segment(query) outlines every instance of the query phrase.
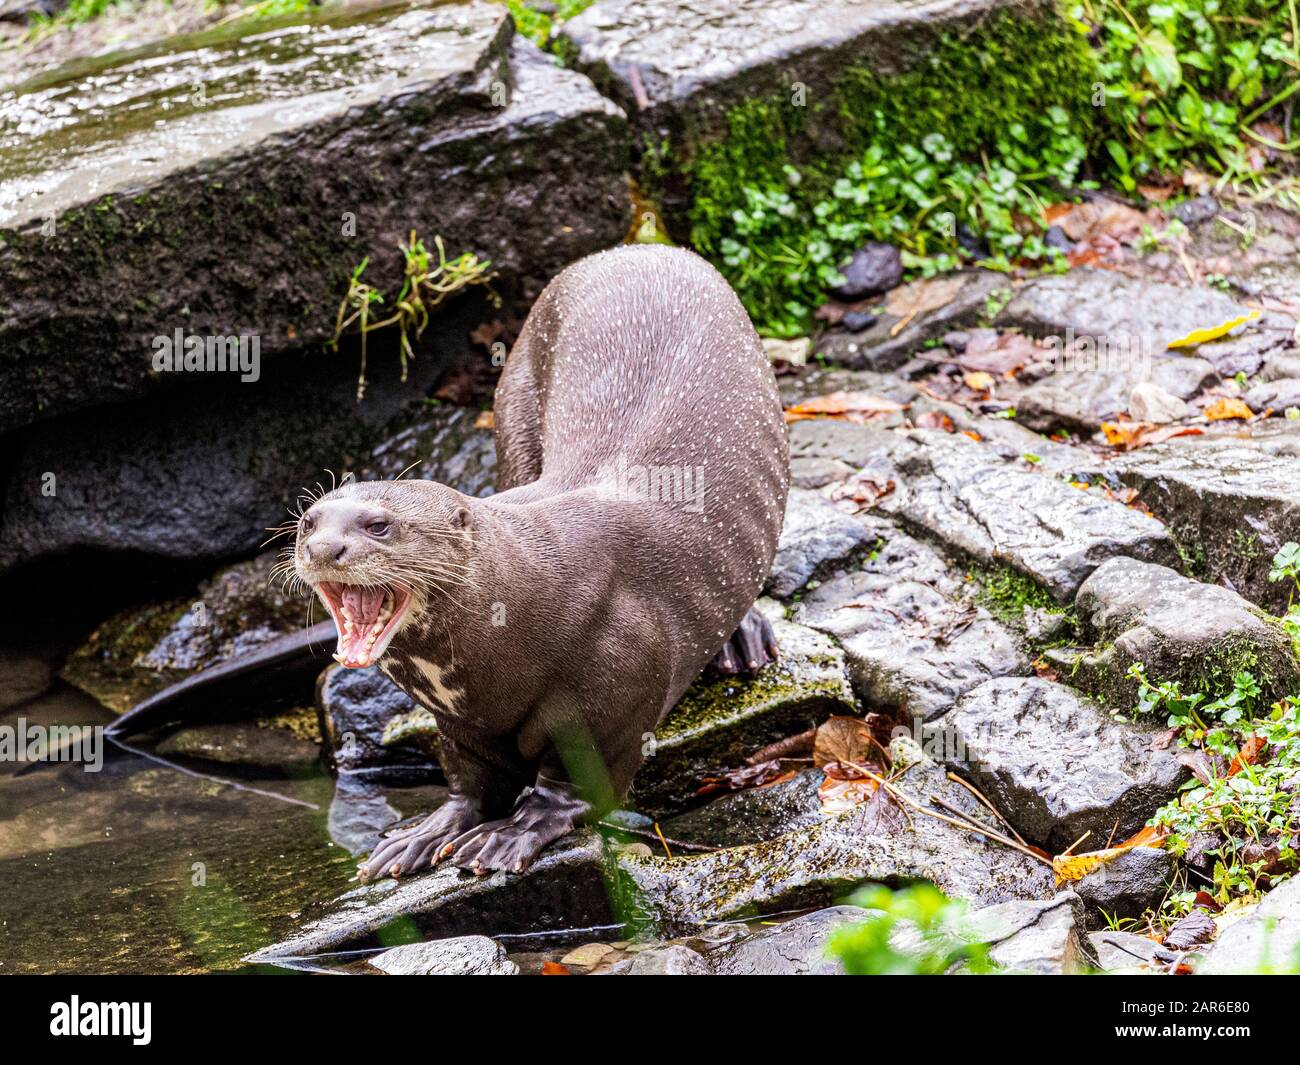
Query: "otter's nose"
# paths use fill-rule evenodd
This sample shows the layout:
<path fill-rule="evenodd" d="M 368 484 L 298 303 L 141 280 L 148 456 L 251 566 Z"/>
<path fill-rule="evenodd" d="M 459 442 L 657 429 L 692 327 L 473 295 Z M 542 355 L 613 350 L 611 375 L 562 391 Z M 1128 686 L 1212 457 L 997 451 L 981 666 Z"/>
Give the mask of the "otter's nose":
<path fill-rule="evenodd" d="M 304 555 L 307 560 L 342 562 L 348 551 L 348 543 L 342 538 L 318 533 L 307 540 L 304 546 Z"/>

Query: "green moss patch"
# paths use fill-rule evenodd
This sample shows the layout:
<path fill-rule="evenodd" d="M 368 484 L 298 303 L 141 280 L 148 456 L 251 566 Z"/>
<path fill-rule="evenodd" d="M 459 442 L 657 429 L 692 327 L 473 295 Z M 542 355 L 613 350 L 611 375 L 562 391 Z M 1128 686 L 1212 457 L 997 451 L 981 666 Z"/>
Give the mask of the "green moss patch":
<path fill-rule="evenodd" d="M 1019 258 L 1051 260 L 1037 232 L 1022 232 L 1024 218 L 1039 218 L 1042 198 L 1059 196 L 1075 182 L 1098 120 L 1089 96 L 1097 75 L 1096 59 L 1081 33 L 1053 15 L 1025 16 L 1002 12 L 966 29 L 910 40 L 907 53 L 894 59 L 905 72 L 882 75 L 866 60 L 851 65 L 821 94 L 810 92 L 802 105 L 795 93 L 748 99 L 728 111 L 724 130 L 689 136 L 678 171 L 690 189 L 690 238 L 695 247 L 713 259 L 737 288 L 753 318 L 770 334 L 793 335 L 807 331 L 827 288 L 838 282 L 837 264 L 867 239 L 886 240 L 905 248 L 907 265 L 926 274 L 981 256 L 1002 268 Z M 977 234 L 989 243 L 987 257 L 966 247 Z"/>

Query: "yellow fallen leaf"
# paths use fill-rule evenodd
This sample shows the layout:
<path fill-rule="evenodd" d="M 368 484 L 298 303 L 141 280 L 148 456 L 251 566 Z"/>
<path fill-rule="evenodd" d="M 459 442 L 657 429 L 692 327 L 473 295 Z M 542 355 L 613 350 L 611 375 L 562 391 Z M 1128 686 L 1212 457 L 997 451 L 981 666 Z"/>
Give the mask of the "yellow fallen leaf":
<path fill-rule="evenodd" d="M 1247 314 L 1227 321 L 1213 327 L 1193 331 L 1186 336 L 1169 342 L 1167 349 L 1173 349 L 1197 346 L 1223 337 L 1239 326 L 1260 316 L 1260 310 L 1252 310 Z"/>
<path fill-rule="evenodd" d="M 995 386 L 995 379 L 990 373 L 983 371 L 972 371 L 963 374 L 963 380 L 967 387 L 976 392 L 988 392 Z"/>
<path fill-rule="evenodd" d="M 1163 830 L 1148 826 L 1141 829 L 1138 833 L 1116 846 L 1097 851 L 1078 854 L 1065 854 L 1053 857 L 1052 864 L 1058 886 L 1079 880 L 1096 869 L 1112 861 L 1120 855 L 1140 846 L 1158 849 L 1163 847 L 1165 836 Z"/>
<path fill-rule="evenodd" d="M 1205 415 L 1209 420 L 1220 420 L 1237 419 L 1250 420 L 1254 417 L 1249 407 L 1240 398 L 1220 398 L 1206 408 Z"/>
<path fill-rule="evenodd" d="M 481 411 L 474 421 L 474 428 L 494 429 L 494 412 L 490 410 L 485 411 Z"/>

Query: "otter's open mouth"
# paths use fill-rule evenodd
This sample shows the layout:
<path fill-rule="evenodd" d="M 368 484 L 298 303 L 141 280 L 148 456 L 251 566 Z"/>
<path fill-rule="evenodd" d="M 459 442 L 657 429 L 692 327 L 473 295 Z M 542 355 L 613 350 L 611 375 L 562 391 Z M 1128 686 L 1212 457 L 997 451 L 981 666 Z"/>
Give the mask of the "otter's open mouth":
<path fill-rule="evenodd" d="M 334 582 L 321 582 L 316 587 L 332 616 L 339 634 L 334 659 L 346 668 L 363 668 L 371 665 L 381 657 L 405 614 L 411 598 L 410 591 L 393 586 L 372 587 Z"/>

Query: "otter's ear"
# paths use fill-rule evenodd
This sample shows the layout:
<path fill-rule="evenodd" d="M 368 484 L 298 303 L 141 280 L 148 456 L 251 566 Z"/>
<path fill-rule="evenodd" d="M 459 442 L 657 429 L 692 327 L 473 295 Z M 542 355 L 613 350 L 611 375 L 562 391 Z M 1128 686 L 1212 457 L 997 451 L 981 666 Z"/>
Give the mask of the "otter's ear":
<path fill-rule="evenodd" d="M 455 508 L 450 519 L 450 523 L 453 529 L 462 530 L 468 530 L 472 528 L 473 524 L 473 519 L 470 510 L 463 506 Z"/>

